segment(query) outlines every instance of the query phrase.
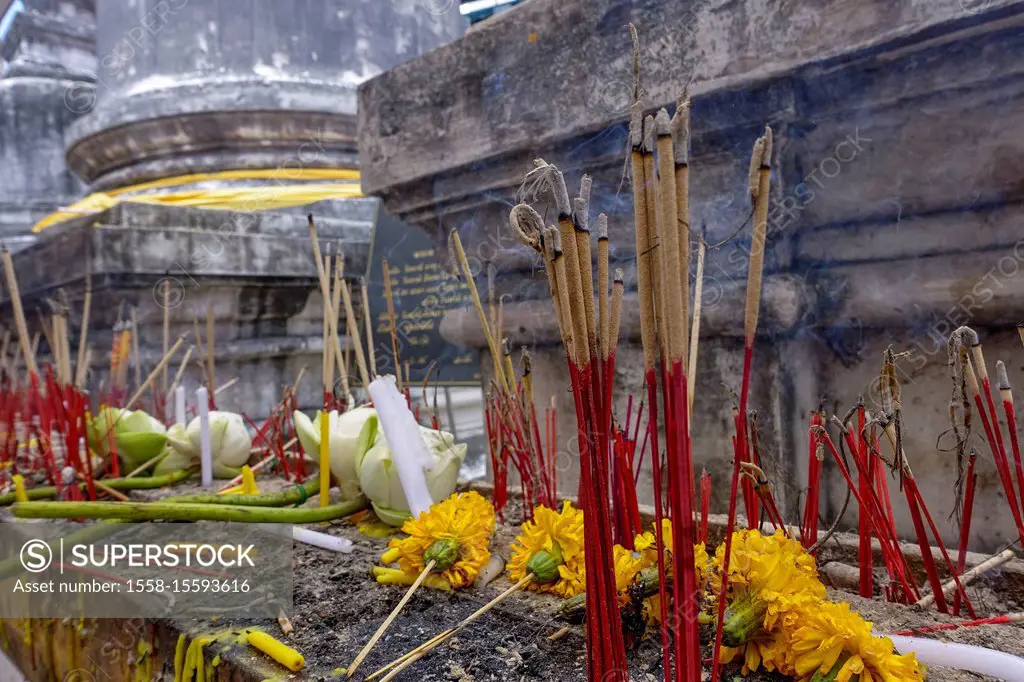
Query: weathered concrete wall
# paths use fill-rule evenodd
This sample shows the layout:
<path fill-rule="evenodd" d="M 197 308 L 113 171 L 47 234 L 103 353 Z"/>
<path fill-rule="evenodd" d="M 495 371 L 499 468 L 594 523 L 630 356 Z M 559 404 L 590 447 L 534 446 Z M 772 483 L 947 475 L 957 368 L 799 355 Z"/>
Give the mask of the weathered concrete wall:
<path fill-rule="evenodd" d="M 948 426 L 946 412 L 951 386 L 945 376 L 945 336 L 962 323 L 981 331 L 990 363 L 1020 356 L 1010 332 L 1018 316 L 1014 303 L 1024 291 L 1018 229 L 1024 192 L 1021 157 L 1023 117 L 1017 104 L 1024 85 L 1019 61 L 1009 57 L 1024 48 L 1024 2 L 935 0 L 906 3 L 817 0 L 784 7 L 758 0 L 678 2 L 601 0 L 584 4 L 534 0 L 478 27 L 460 41 L 377 77 L 360 88 L 360 143 L 364 191 L 382 196 L 389 210 L 440 238 L 457 227 L 472 258 L 499 267 L 498 288 L 506 299 L 506 330 L 514 343 L 553 344 L 556 339 L 543 271 L 507 228 L 507 214 L 523 176 L 538 156 L 562 167 L 572 189 L 584 171 L 594 176 L 593 210 L 609 213 L 613 260 L 627 271 L 627 293 L 617 382 L 620 392 L 639 392 L 638 326 L 628 290 L 634 283 L 631 194 L 620 189 L 632 73 L 628 21 L 640 30 L 644 104 L 670 107 L 687 82 L 694 100 L 691 169 L 692 224 L 712 243 L 731 237 L 749 214 L 744 181 L 752 143 L 767 122 L 776 133 L 766 278 L 751 408 L 759 411 L 776 490 L 792 514 L 806 484 L 806 415 L 822 401 L 842 413 L 862 394 L 872 407 L 874 381 L 887 345 L 904 352 L 905 415 L 911 461 L 936 519 L 951 512 L 956 461 L 935 442 Z M 733 400 L 742 367 L 741 334 L 750 227 L 708 254 L 694 434 L 697 463 L 715 476 L 717 509 L 724 504 Z M 1015 533 L 985 445 L 975 433 L 985 494 L 979 501 L 975 546 L 993 549 Z M 572 405 L 559 352 L 534 352 L 547 390 L 559 401 L 562 434 L 572 434 Z M 480 344 L 471 310 L 446 321 L 451 338 Z M 901 504 L 896 515 L 904 532 L 913 532 Z M 942 525 L 948 541 L 956 536 L 953 524 Z M 1020 380 L 1019 364 L 1010 363 L 1011 379 Z"/>
<path fill-rule="evenodd" d="M 93 2 L 62 0 L 26 0 L 26 9 L 15 17 L 9 32 L 0 44 L 0 235 L 11 250 L 21 249 L 34 241 L 28 230 L 37 220 L 75 198 L 82 191 L 82 185 L 66 166 L 64 155 L 64 131 L 80 114 L 71 103 L 75 92 L 91 90 L 90 72 L 95 64 Z"/>

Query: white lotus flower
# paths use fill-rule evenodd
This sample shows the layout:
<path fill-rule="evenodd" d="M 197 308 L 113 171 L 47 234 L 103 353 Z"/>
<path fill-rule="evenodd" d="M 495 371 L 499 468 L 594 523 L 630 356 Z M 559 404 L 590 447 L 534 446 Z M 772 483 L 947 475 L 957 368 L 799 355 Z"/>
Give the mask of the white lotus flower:
<path fill-rule="evenodd" d="M 362 452 L 358 446 L 359 435 L 369 419 L 376 420 L 377 413 L 372 407 L 361 407 L 339 414 L 336 410 L 329 413 L 330 472 L 338 479 L 343 499 L 352 499 L 360 495 L 361 490 L 356 473 L 356 456 Z M 306 456 L 318 461 L 320 449 L 322 412 L 318 412 L 313 420 L 296 410 L 293 415 L 297 437 L 302 445 Z"/>
<path fill-rule="evenodd" d="M 209 415 L 211 450 L 214 477 L 223 478 L 232 478 L 238 475 L 241 466 L 248 461 L 252 445 L 252 441 L 241 415 L 229 412 L 211 411 Z M 200 418 L 197 416 L 188 424 L 181 439 L 172 438 L 168 441 L 177 451 L 193 460 L 199 460 L 201 451 L 200 434 Z"/>
<path fill-rule="evenodd" d="M 362 439 L 369 447 L 357 458 L 356 467 L 358 477 L 363 493 L 371 502 L 377 515 L 385 522 L 399 527 L 410 515 L 409 506 L 389 447 L 382 429 L 378 429 L 375 418 L 364 426 L 365 433 Z M 460 467 L 468 449 L 467 444 L 457 444 L 452 434 L 420 426 L 420 436 L 424 439 L 433 460 L 431 468 L 424 467 L 424 474 L 431 497 L 435 503 L 444 500 L 454 492 Z M 370 432 L 371 427 L 376 433 Z"/>

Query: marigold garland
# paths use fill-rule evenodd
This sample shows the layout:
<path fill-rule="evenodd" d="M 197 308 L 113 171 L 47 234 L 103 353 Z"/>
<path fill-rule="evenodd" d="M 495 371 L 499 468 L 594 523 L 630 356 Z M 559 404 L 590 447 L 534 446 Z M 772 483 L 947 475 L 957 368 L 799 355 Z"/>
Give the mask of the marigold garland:
<path fill-rule="evenodd" d="M 422 513 L 419 518 L 407 520 L 401 529 L 408 537 L 391 539 L 388 550 L 382 557 L 382 563 L 387 564 L 398 562 L 401 572 L 414 577 L 420 574 L 425 567 L 424 554 L 438 540 L 452 540 L 458 545 L 458 558 L 452 565 L 436 573 L 456 590 L 474 583 L 481 569 L 490 560 L 489 543 L 496 526 L 495 512 L 490 502 L 474 491 L 455 494 L 431 507 L 429 511 Z"/>
<path fill-rule="evenodd" d="M 512 546 L 512 555 L 508 565 L 508 572 L 512 582 L 520 582 L 527 574 L 527 565 L 533 555 L 541 551 L 554 552 L 556 542 L 563 562 L 558 568 L 559 579 L 549 583 L 532 582 L 527 588 L 535 591 L 552 593 L 564 598 L 569 598 L 583 592 L 585 588 L 584 540 L 583 529 L 583 512 L 565 501 L 560 512 L 541 506 L 535 507 L 533 519 L 524 523 Z"/>

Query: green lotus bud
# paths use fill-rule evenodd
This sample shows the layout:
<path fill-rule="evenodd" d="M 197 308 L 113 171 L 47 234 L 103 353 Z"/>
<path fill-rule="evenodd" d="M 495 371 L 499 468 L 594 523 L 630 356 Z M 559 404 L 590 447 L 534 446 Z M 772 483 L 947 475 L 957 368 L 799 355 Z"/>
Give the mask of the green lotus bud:
<path fill-rule="evenodd" d="M 135 411 L 119 408 L 106 408 L 96 415 L 88 429 L 89 446 L 98 454 L 105 456 L 109 454 L 112 440 L 118 453 L 130 467 L 134 468 L 160 454 L 167 441 L 166 429 L 162 423 L 141 410 Z"/>
<path fill-rule="evenodd" d="M 768 605 L 762 600 L 749 593 L 743 593 L 734 598 L 725 611 L 722 640 L 723 644 L 730 647 L 737 647 L 744 644 L 761 631 Z"/>
<path fill-rule="evenodd" d="M 451 567 L 459 559 L 460 553 L 460 548 L 458 542 L 450 538 L 444 538 L 435 541 L 424 553 L 423 558 L 425 563 L 436 562 L 431 572 L 441 572 Z"/>
<path fill-rule="evenodd" d="M 531 556 L 527 563 L 527 571 L 533 575 L 536 582 L 543 584 L 553 583 L 559 579 L 560 575 L 558 568 L 565 563 L 560 546 L 557 542 L 553 542 L 552 551 L 538 551 Z"/>

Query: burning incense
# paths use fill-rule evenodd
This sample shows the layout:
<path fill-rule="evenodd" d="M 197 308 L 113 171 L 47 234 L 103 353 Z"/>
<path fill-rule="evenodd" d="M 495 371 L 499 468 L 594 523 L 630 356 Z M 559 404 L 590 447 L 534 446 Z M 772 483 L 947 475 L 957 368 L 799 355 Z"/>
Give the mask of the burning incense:
<path fill-rule="evenodd" d="M 137 308 L 132 307 L 131 314 L 131 331 L 132 349 L 133 365 L 135 385 L 141 387 L 141 365 L 139 349 L 139 338 L 137 320 Z M 61 336 L 64 336 L 62 324 L 62 329 Z M 63 347 L 63 340 L 59 343 Z"/>

